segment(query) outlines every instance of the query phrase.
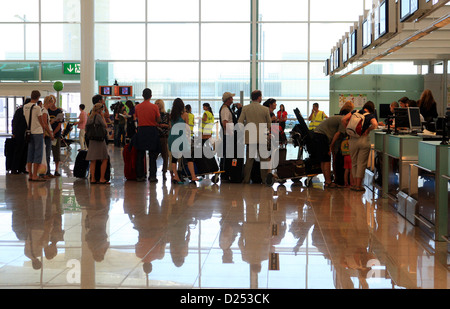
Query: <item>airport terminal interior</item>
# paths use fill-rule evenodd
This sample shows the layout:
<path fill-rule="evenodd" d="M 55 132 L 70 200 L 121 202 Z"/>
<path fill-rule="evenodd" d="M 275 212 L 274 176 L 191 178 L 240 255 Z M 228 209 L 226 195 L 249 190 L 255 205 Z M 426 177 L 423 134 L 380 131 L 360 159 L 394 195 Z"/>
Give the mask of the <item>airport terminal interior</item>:
<path fill-rule="evenodd" d="M 450 1 L 433 0 L 276 0 L 17 0 L 0 2 L 0 33 L 5 34 L 7 44 L 0 44 L 0 252 L 0 289 L 366 289 L 450 289 L 450 222 L 448 214 L 450 198 L 450 147 L 448 143 L 450 95 Z M 370 132 L 370 150 L 361 191 L 345 185 L 329 186 L 322 172 L 297 173 L 287 178 L 278 177 L 275 165 L 269 178 L 239 184 L 220 179 L 222 170 L 203 174 L 200 181 L 173 182 L 169 173 L 162 173 L 163 158 L 157 157 L 157 181 L 126 179 L 124 149 L 129 139 L 117 142 L 112 118 L 107 131 L 110 179 L 108 184 L 92 183 L 88 177 L 74 177 L 75 164 L 81 151 L 77 124 L 80 104 L 91 110 L 93 96 L 100 93 L 112 116 L 115 103 L 143 103 L 143 89 L 152 89 L 152 103 L 161 98 L 169 112 L 176 97 L 193 107 L 195 137 L 200 134 L 204 103 L 209 103 L 215 119 L 212 141 L 220 138 L 219 113 L 224 92 L 233 93 L 233 102 L 248 106 L 253 90 L 262 90 L 262 103 L 273 97 L 277 102 L 275 114 L 283 104 L 288 115 L 284 131 L 288 142 L 281 155 L 286 160 L 308 162 L 309 152 L 297 128 L 309 124 L 314 102 L 327 116 L 337 115 L 348 100 L 359 110 L 369 101 L 373 101 L 380 127 Z M 65 114 L 58 172 L 52 154 L 49 169 L 54 176 L 42 181 L 29 181 L 29 173 L 12 171 L 8 166 L 13 116 L 35 89 L 41 93 L 41 100 L 52 94 Z M 434 93 L 438 116 L 415 127 L 414 104 L 428 88 Z M 406 128 L 388 125 L 390 120 L 400 123 L 404 118 L 390 114 L 389 106 L 403 97 L 409 97 Z M 336 183 L 337 167 L 332 166 Z"/>

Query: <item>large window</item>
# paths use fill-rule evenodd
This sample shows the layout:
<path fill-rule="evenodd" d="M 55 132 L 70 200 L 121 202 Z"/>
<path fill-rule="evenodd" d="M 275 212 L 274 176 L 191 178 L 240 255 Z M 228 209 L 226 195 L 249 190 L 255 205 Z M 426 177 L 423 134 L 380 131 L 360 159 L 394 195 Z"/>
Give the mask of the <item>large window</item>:
<path fill-rule="evenodd" d="M 0 81 L 19 82 L 52 82 L 57 80 L 79 82 L 79 76 L 64 76 L 62 63 L 66 61 L 79 62 L 81 57 L 80 26 L 80 0 L 14 0 L 14 1 L 0 1 L 0 31 L 2 38 L 2 44 L 0 44 L 0 60 L 3 64 L 0 68 Z"/>

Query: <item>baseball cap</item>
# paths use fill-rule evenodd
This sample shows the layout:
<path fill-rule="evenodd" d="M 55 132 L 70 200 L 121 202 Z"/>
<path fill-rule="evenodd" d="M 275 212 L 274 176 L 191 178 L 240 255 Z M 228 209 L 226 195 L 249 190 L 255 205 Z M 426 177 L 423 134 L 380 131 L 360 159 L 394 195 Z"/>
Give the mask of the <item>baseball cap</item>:
<path fill-rule="evenodd" d="M 234 97 L 235 95 L 234 93 L 226 92 L 223 94 L 222 101 L 224 102 L 228 100 L 230 98 Z"/>

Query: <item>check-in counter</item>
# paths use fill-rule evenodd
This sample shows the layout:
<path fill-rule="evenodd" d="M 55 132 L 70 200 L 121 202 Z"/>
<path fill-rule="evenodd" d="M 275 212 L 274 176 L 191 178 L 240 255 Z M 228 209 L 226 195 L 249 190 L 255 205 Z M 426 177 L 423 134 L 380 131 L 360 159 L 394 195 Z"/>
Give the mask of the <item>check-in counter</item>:
<path fill-rule="evenodd" d="M 375 177 L 375 181 L 381 188 L 383 197 L 390 197 L 397 201 L 399 191 L 408 195 L 410 191 L 410 165 L 418 163 L 418 143 L 422 140 L 419 136 L 405 135 L 399 135 L 387 134 L 384 132 L 375 132 L 374 146 L 379 163 L 377 168 L 380 169 L 379 173 L 381 177 Z"/>
<path fill-rule="evenodd" d="M 436 241 L 443 241 L 447 240 L 450 233 L 450 225 L 448 213 L 449 209 L 450 175 L 449 166 L 450 168 L 449 145 L 443 145 L 438 141 L 421 141 L 418 146 L 419 156 L 418 163 L 413 166 L 418 170 L 411 175 L 411 179 L 417 173 L 418 182 L 417 187 L 418 193 L 414 196 L 415 204 L 414 208 L 415 218 L 415 224 L 419 226 L 431 237 Z"/>

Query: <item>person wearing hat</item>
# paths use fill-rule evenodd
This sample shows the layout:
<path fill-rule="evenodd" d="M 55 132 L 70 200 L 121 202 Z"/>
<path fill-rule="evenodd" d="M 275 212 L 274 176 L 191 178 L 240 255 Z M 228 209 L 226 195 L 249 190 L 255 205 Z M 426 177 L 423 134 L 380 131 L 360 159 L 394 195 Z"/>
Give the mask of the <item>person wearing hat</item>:
<path fill-rule="evenodd" d="M 146 180 L 146 173 L 144 163 L 147 150 L 149 153 L 149 176 L 148 178 L 150 182 L 157 182 L 158 180 L 156 176 L 157 170 L 157 163 L 156 163 L 158 156 L 161 151 L 161 146 L 159 136 L 158 127 L 161 120 L 160 114 L 158 106 L 150 102 L 152 95 L 151 89 L 145 88 L 142 94 L 144 101 L 135 107 L 135 117 L 137 120 L 137 131 L 134 137 L 133 146 L 135 146 L 137 150 L 137 160 L 136 167 L 137 181 L 142 182 Z"/>
<path fill-rule="evenodd" d="M 243 106 L 239 103 L 233 104 L 233 96 L 234 98 L 235 94 L 230 92 L 225 92 L 222 98 L 223 104 L 220 109 L 219 114 L 220 125 L 222 129 L 221 131 L 222 141 L 222 157 L 220 161 L 220 170 L 225 172 L 221 174 L 221 179 L 226 181 L 230 178 L 225 168 L 226 152 L 226 148 L 227 138 L 234 138 L 234 148 L 236 151 L 236 137 L 234 133 L 234 125 L 236 124 Z M 232 124 L 232 125 L 227 128 L 227 124 Z M 235 109 L 235 111 L 231 109 L 232 105 Z"/>

